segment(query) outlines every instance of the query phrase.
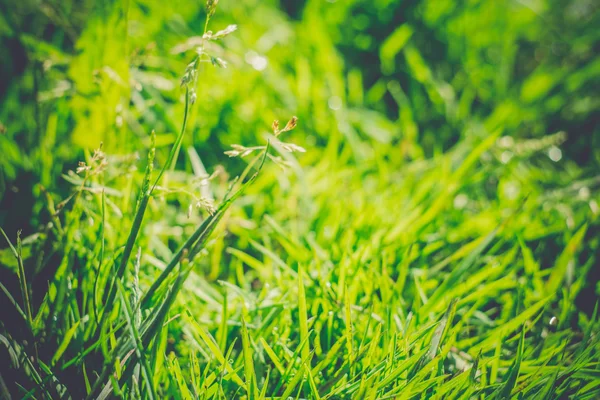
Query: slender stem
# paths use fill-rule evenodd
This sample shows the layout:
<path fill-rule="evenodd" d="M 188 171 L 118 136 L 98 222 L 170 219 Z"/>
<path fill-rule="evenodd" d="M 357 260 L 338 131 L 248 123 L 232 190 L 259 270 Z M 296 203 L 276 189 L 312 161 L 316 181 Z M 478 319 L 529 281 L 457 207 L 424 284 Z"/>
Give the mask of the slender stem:
<path fill-rule="evenodd" d="M 131 230 L 122 255 L 120 264 L 114 276 L 115 280 L 123 276 L 137 238 L 143 220 L 150 196 L 166 170 L 178 153 L 186 127 L 189 107 L 189 90 L 186 85 L 185 98 L 184 118 L 180 133 L 169 156 L 167 161 L 159 173 L 153 184 L 149 189 L 143 188 L 136 213 Z M 112 310 L 117 291 L 112 281 L 110 286 L 105 309 L 103 312 L 100 324 L 100 330 Z"/>

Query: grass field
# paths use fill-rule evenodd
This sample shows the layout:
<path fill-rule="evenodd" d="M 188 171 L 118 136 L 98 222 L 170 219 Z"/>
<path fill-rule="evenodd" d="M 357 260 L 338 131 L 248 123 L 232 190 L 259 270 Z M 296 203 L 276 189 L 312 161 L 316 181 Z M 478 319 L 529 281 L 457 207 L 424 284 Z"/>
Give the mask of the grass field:
<path fill-rule="evenodd" d="M 600 399 L 600 322 L 598 314 L 600 247 L 600 7 L 589 0 L 481 1 L 421 0 L 193 1 L 57 1 L 0 3 L 0 228 L 0 398 L 147 399 Z"/>

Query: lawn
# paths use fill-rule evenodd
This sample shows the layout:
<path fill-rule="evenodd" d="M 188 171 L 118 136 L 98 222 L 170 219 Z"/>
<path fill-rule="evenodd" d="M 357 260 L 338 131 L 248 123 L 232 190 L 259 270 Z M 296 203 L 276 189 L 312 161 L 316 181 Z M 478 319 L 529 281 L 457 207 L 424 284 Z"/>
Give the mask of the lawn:
<path fill-rule="evenodd" d="M 0 3 L 0 377 L 0 399 L 63 399 L 600 399 L 600 267 L 600 7 L 588 0 L 424 1 L 362 0 L 57 1 Z"/>

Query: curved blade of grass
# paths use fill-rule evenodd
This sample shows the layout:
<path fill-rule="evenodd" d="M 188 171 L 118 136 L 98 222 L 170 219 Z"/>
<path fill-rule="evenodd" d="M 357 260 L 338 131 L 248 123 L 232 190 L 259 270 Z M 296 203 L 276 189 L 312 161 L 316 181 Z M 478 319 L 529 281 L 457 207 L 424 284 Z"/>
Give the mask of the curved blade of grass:
<path fill-rule="evenodd" d="M 242 315 L 241 321 L 242 323 L 241 333 L 242 337 L 242 345 L 244 364 L 244 370 L 247 394 L 249 400 L 253 400 L 258 399 L 259 394 L 254 365 L 249 334 L 248 331 L 244 316 Z"/>
<path fill-rule="evenodd" d="M 30 330 L 33 335 L 33 320 L 27 284 L 21 252 L 21 246 L 20 231 L 17 236 L 17 248 L 14 247 L 4 230 L 0 227 L 0 232 L 4 237 L 18 263 L 18 275 L 21 291 L 22 299 L 26 314 L 19 308 L 16 309 L 27 316 L 26 320 Z M 16 303 L 4 286 L 2 286 L 3 290 L 16 306 Z"/>
<path fill-rule="evenodd" d="M 310 389 L 313 396 L 315 400 L 321 400 L 321 396 L 320 395 L 314 378 L 311 372 L 310 365 L 306 363 L 304 365 L 305 374 L 306 373 L 309 384 Z"/>
<path fill-rule="evenodd" d="M 150 191 L 151 192 L 153 191 L 168 168 L 170 168 L 173 161 L 179 153 L 179 152 L 183 138 L 187 124 L 187 122 L 189 111 L 189 100 L 190 96 L 189 89 L 186 85 L 185 94 L 185 98 L 184 113 L 182 125 L 181 130 L 175 142 L 172 147 L 168 157 L 166 161 L 154 182 Z"/>
<path fill-rule="evenodd" d="M 282 364 L 281 361 L 275 352 L 269 344 L 265 341 L 263 337 L 262 337 L 258 339 L 259 341 L 262 345 L 265 351 L 271 360 L 275 367 L 279 372 L 282 376 L 285 372 L 285 369 Z"/>
<path fill-rule="evenodd" d="M 163 270 L 159 276 L 152 284 L 142 298 L 141 303 L 142 308 L 148 308 L 149 302 L 157 290 L 165 281 L 169 275 L 178 264 L 185 251 L 189 252 L 189 258 L 192 259 L 205 245 L 206 241 L 233 201 L 237 199 L 251 183 L 255 180 L 263 166 L 269 149 L 269 145 L 267 145 L 256 173 L 236 191 L 233 195 L 222 202 L 216 212 L 203 221 L 197 230 L 193 233 L 173 256 L 170 262 Z"/>
<path fill-rule="evenodd" d="M 172 376 L 171 378 L 176 382 L 179 392 L 179 398 L 183 400 L 192 400 L 192 396 L 187 385 L 177 358 L 176 358 L 172 352 L 167 362 L 167 367 Z"/>
<path fill-rule="evenodd" d="M 4 285 L 0 282 L 0 289 L 3 291 L 10 302 L 15 308 L 24 321 L 27 321 L 27 317 L 21 308 L 12 295 Z"/>
<path fill-rule="evenodd" d="M 190 324 L 196 328 L 195 330 L 211 352 L 211 354 L 232 377 L 232 380 L 245 389 L 245 385 L 242 379 L 235 372 L 232 367 L 227 361 L 227 359 L 220 349 L 216 342 L 210 333 L 204 330 L 195 320 L 187 310 L 186 311 L 183 316 Z"/>
<path fill-rule="evenodd" d="M 592 338 L 593 338 L 594 334 L 595 327 L 598 321 L 598 313 L 599 309 L 600 301 L 597 300 L 591 317 L 589 321 L 589 324 L 584 334 L 584 337 L 578 349 L 575 354 L 576 359 L 577 358 L 581 357 L 583 353 L 587 348 L 590 343 Z"/>
<path fill-rule="evenodd" d="M 282 394 L 281 398 L 286 399 L 288 398 L 304 377 L 304 375 L 303 371 L 298 371 L 293 378 L 294 379 L 288 380 L 286 378 L 287 387 L 283 394 Z M 304 360 L 301 360 L 301 365 L 306 365 L 306 360 L 302 359 Z"/>
<path fill-rule="evenodd" d="M 100 322 L 100 330 L 112 310 L 117 292 L 116 288 L 115 281 L 123 276 L 139 232 L 141 228 L 142 223 L 151 193 L 159 180 L 157 179 L 152 187 L 150 187 L 150 182 L 155 154 L 155 134 L 152 130 L 151 139 L 151 146 L 148 155 L 147 164 L 144 178 L 144 182 L 138 198 L 138 204 L 135 216 L 128 237 L 125 247 L 121 256 L 121 260 L 117 269 L 109 282 L 107 298 L 104 303 L 105 305 Z M 180 140 L 184 132 L 183 128 L 178 139 Z M 166 168 L 164 166 L 159 176 L 160 177 Z M 187 91 L 186 93 L 186 111 L 187 107 Z M 175 152 L 172 150 L 171 155 Z"/>
<path fill-rule="evenodd" d="M 310 365 L 310 361 L 309 357 L 310 351 L 310 344 L 308 328 L 308 322 L 306 298 L 303 279 L 303 268 L 299 266 L 298 273 L 298 310 L 299 314 L 300 334 L 301 341 L 307 341 L 307 345 L 302 348 L 301 354 L 303 359 L 307 360 L 308 365 Z"/>
<path fill-rule="evenodd" d="M 546 285 L 546 294 L 555 293 L 558 289 L 564 277 L 569 263 L 574 256 L 584 237 L 587 229 L 587 224 L 584 224 L 573 236 L 569 241 L 553 268 L 550 276 Z"/>
<path fill-rule="evenodd" d="M 142 324 L 142 329 L 140 334 L 141 348 L 146 348 L 162 327 L 166 316 L 174 301 L 176 296 L 182 287 L 185 280 L 190 271 L 186 258 L 180 265 L 184 270 L 180 270 L 171 288 L 160 305 L 156 307 L 150 315 L 146 318 Z M 129 356 L 136 348 L 136 343 L 134 339 L 130 338 L 129 339 L 118 343 L 112 353 L 115 360 L 122 360 Z M 109 366 L 105 365 L 100 376 L 96 381 L 92 390 L 87 399 L 95 398 L 98 391 L 107 377 L 113 378 L 109 373 Z M 133 364 L 129 363 L 120 377 L 121 380 L 127 380 L 133 372 Z M 112 383 L 109 382 L 105 385 L 103 390 Z"/>
<path fill-rule="evenodd" d="M 66 332 L 59 346 L 51 360 L 51 364 L 54 366 L 66 350 L 82 320 L 79 320 Z"/>
<path fill-rule="evenodd" d="M 524 345 L 524 339 L 525 331 L 524 327 L 521 331 L 521 333 L 517 353 L 515 361 L 511 367 L 509 371 L 507 380 L 505 384 L 496 392 L 494 397 L 501 399 L 506 399 L 510 398 L 511 393 L 516 384 L 518 378 L 523 355 Z"/>
<path fill-rule="evenodd" d="M 152 379 L 153 375 L 146 357 L 139 333 L 134 323 L 134 314 L 125 296 L 121 281 L 117 279 L 117 286 L 123 307 L 125 311 L 125 315 L 130 332 L 131 335 L 135 343 L 135 348 L 137 356 L 140 361 L 142 369 L 142 372 L 147 389 L 147 394 L 148 398 L 153 399 L 157 398 L 154 388 Z"/>
<path fill-rule="evenodd" d="M 449 289 L 458 283 L 463 276 L 475 263 L 483 252 L 489 245 L 495 237 L 499 229 L 495 229 L 489 233 L 481 243 L 459 264 L 437 288 L 433 294 L 430 297 L 426 304 L 421 307 L 420 312 L 424 315 L 430 311 L 435 307 Z"/>
<path fill-rule="evenodd" d="M 98 303 L 98 288 L 104 256 L 105 242 L 105 232 L 106 210 L 106 199 L 105 192 L 106 191 L 102 190 L 101 197 L 101 210 L 100 233 L 100 238 L 101 244 L 99 257 L 98 264 L 98 269 L 96 277 L 94 284 L 93 291 L 94 316 L 97 322 L 99 322 L 97 311 L 102 307 Z"/>
<path fill-rule="evenodd" d="M 449 324 L 451 324 L 455 314 L 458 299 L 453 299 L 447 309 L 439 324 L 433 334 L 430 344 L 429 349 L 417 363 L 414 368 L 409 374 L 409 379 L 415 375 L 419 371 L 428 363 L 436 357 L 438 350 L 448 331 Z"/>
<path fill-rule="evenodd" d="M 473 345 L 474 339 L 470 339 L 464 340 L 458 344 L 458 348 L 469 348 L 469 352 L 473 354 L 483 351 L 483 352 L 487 351 L 501 338 L 503 338 L 507 335 L 517 330 L 529 319 L 542 309 L 551 298 L 553 296 L 549 296 L 537 302 L 514 318 L 497 327 L 490 331 L 486 338 L 478 344 Z"/>

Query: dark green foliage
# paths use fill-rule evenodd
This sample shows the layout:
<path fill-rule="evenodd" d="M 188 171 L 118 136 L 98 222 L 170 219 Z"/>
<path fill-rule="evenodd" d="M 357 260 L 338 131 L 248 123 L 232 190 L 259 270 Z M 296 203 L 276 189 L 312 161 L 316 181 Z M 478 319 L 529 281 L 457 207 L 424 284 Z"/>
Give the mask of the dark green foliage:
<path fill-rule="evenodd" d="M 421 1 L 171 1 L 139 0 L 107 1 L 0 2 L 1 76 L 0 103 L 0 398 L 350 399 L 593 398 L 600 397 L 600 352 L 598 311 L 600 183 L 598 7 L 588 0 L 490 1 L 425 0 Z M 285 115 L 287 124 L 272 121 Z"/>

